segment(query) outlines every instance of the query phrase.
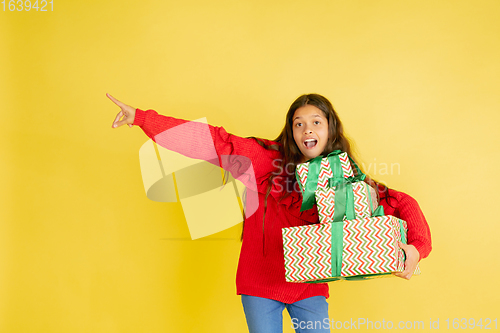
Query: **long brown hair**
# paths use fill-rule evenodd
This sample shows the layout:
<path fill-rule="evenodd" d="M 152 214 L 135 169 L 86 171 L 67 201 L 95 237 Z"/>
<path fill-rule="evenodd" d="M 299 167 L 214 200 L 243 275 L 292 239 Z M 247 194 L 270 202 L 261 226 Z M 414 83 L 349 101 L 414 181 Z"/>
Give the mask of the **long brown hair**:
<path fill-rule="evenodd" d="M 281 132 L 276 139 L 272 140 L 277 143 L 267 144 L 258 138 L 253 137 L 263 148 L 270 150 L 276 150 L 280 152 L 282 156 L 278 170 L 284 170 L 285 176 L 291 184 L 295 185 L 296 180 L 294 175 L 296 166 L 303 160 L 303 156 L 296 143 L 293 136 L 293 116 L 298 108 L 308 105 L 312 105 L 321 110 L 328 121 L 329 138 L 322 155 L 326 155 L 335 150 L 340 150 L 346 153 L 354 159 L 350 142 L 344 133 L 344 129 L 341 121 L 331 102 L 323 96 L 318 94 L 305 94 L 298 97 L 291 105 L 286 115 L 285 124 Z M 267 207 L 267 200 L 272 188 L 273 180 L 279 173 L 273 173 L 268 180 L 268 185 L 264 203 L 263 226 L 264 233 L 264 224 Z M 280 200 L 291 194 L 289 191 L 284 191 Z M 297 188 L 292 185 L 292 189 Z M 243 239 L 243 230 L 241 237 Z"/>

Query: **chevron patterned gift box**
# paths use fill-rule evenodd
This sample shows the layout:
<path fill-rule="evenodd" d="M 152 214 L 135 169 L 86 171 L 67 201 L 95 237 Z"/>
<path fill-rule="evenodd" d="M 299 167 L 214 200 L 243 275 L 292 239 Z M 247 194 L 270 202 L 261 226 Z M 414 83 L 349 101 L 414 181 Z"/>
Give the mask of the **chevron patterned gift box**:
<path fill-rule="evenodd" d="M 286 282 L 326 282 L 344 279 L 353 280 L 375 277 L 403 271 L 405 257 L 404 252 L 398 245 L 398 239 L 405 243 L 407 227 L 406 222 L 393 216 L 366 217 L 338 222 L 324 223 L 303 226 L 282 228 L 286 277 Z M 418 265 L 415 274 L 419 274 Z"/>
<path fill-rule="evenodd" d="M 363 181 L 365 176 L 357 167 L 357 176 L 354 175 L 349 157 L 346 152 L 334 151 L 326 157 L 318 157 L 308 162 L 297 165 L 296 172 L 296 177 L 300 186 L 303 196 L 302 210 L 311 209 L 315 202 L 317 205 L 320 223 L 335 221 L 341 221 L 346 218 L 352 219 L 363 217 L 369 217 L 378 205 L 375 191 L 369 185 Z M 346 211 L 345 207 L 350 207 L 349 202 L 354 203 L 352 212 Z"/>

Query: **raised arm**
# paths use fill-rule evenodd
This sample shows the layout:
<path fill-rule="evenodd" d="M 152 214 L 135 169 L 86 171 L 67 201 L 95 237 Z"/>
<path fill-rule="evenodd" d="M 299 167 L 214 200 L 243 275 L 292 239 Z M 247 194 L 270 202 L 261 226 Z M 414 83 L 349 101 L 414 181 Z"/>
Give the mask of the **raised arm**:
<path fill-rule="evenodd" d="M 222 127 L 217 127 L 205 124 L 161 115 L 153 110 L 144 111 L 130 106 L 117 100 L 108 94 L 107 96 L 121 109 L 113 123 L 114 128 L 119 127 L 126 124 L 130 126 L 135 125 L 141 127 L 147 136 L 163 147 L 192 158 L 205 160 L 218 165 L 231 172 L 234 177 L 246 183 L 240 176 L 250 176 L 249 172 L 254 173 L 257 178 L 263 177 L 274 171 L 275 165 L 274 160 L 280 157 L 280 154 L 276 151 L 266 149 L 257 143 L 256 139 L 244 138 L 227 133 Z"/>

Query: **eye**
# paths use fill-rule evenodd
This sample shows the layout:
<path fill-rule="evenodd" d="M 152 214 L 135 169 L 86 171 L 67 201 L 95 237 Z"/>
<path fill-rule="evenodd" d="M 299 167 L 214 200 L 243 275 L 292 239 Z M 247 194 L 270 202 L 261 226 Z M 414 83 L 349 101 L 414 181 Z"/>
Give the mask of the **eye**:
<path fill-rule="evenodd" d="M 314 120 L 314 124 L 318 125 L 322 123 L 321 122 L 316 120 L 315 122 Z"/>
<path fill-rule="evenodd" d="M 298 127 L 302 126 L 302 123 L 296 123 L 295 126 Z"/>

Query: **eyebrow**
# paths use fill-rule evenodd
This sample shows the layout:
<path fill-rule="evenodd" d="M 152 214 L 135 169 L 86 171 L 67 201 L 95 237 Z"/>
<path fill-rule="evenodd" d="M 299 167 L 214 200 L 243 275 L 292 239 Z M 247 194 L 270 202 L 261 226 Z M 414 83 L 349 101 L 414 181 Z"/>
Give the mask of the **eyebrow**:
<path fill-rule="evenodd" d="M 317 117 L 321 118 L 322 117 L 318 114 L 315 114 L 310 117 L 312 118 Z M 294 121 L 298 119 L 300 119 L 303 117 L 299 116 L 297 117 L 296 117 L 291 121 Z"/>

